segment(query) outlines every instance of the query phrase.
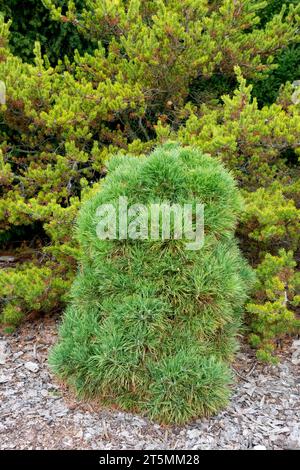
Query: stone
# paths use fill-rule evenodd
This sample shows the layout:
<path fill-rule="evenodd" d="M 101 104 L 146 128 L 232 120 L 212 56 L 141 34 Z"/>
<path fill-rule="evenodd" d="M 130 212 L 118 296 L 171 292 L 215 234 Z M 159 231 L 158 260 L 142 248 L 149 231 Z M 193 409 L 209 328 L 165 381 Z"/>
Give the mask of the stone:
<path fill-rule="evenodd" d="M 298 340 L 294 340 L 292 344 L 292 348 L 295 349 L 299 348 L 300 350 L 300 339 Z"/>
<path fill-rule="evenodd" d="M 79 439 L 82 439 L 83 437 L 83 432 L 84 431 L 80 430 L 76 433 L 75 438 Z"/>
<path fill-rule="evenodd" d="M 16 353 L 13 355 L 14 360 L 15 360 L 22 356 L 23 354 L 24 356 L 24 352 L 22 351 L 20 351 Z"/>
<path fill-rule="evenodd" d="M 67 437 L 67 439 L 66 437 L 63 441 L 63 445 L 66 447 L 71 447 L 73 446 L 73 442 L 72 438 Z"/>
<path fill-rule="evenodd" d="M 8 343 L 7 341 L 1 340 L 0 343 L 0 351 L 5 352 L 6 348 L 7 350 Z"/>
<path fill-rule="evenodd" d="M 6 427 L 2 424 L 0 422 L 0 434 L 6 432 Z"/>
<path fill-rule="evenodd" d="M 76 407 L 72 408 L 74 396 L 60 386 L 49 372 L 46 359 L 47 355 L 47 347 L 39 353 L 41 361 L 35 361 L 32 356 L 32 343 L 28 345 L 28 354 L 26 351 L 25 338 L 33 337 L 38 345 L 41 338 L 49 338 L 49 347 L 56 332 L 57 326 L 54 320 L 39 330 L 30 325 L 24 332 L 21 328 L 14 335 L 0 339 L 0 349 L 6 356 L 6 364 L 0 368 L 0 449 L 58 449 L 62 448 L 120 450 L 144 448 L 149 450 L 206 449 L 253 450 L 300 449 L 299 366 L 292 364 L 291 359 L 296 356 L 300 348 L 300 340 L 294 340 L 289 357 L 283 356 L 278 367 L 271 368 L 258 364 L 249 378 L 245 373 L 251 369 L 252 357 L 242 353 L 237 360 L 240 369 L 248 380 L 236 383 L 231 402 L 225 410 L 210 418 L 198 420 L 191 425 L 170 427 L 167 433 L 165 428 L 140 417 L 114 410 L 96 407 L 94 411 L 86 402 L 76 401 Z"/>
<path fill-rule="evenodd" d="M 15 258 L 11 256 L 0 256 L 0 264 L 13 263 L 15 260 Z M 1 104 L 1 100 L 0 98 L 0 102 Z"/>
<path fill-rule="evenodd" d="M 4 365 L 6 362 L 7 355 L 6 354 L 7 342 L 5 341 L 0 341 L 0 365 Z"/>
<path fill-rule="evenodd" d="M 33 362 L 29 362 L 31 361 L 24 363 L 25 368 L 31 372 L 36 373 L 37 373 L 39 369 L 39 365 L 37 363 Z"/>

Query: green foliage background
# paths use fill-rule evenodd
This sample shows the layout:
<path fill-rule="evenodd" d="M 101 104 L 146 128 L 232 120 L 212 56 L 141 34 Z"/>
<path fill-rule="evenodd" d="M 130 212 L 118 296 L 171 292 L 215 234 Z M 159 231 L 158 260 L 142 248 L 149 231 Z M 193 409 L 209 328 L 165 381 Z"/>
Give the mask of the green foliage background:
<path fill-rule="evenodd" d="M 299 105 L 291 82 L 299 78 L 299 4 L 293 1 L 281 9 L 281 2 L 214 0 L 149 0 L 93 0 L 64 4 L 53 1 L 33 2 L 27 1 L 28 7 L 19 10 L 15 1 L 7 1 L 2 6 L 4 17 L 0 21 L 0 78 L 6 85 L 6 104 L 0 107 L 0 235 L 3 256 L 12 253 L 20 262 L 0 270 L 1 322 L 7 326 L 16 324 L 33 311 L 42 312 L 60 309 L 75 273 L 80 250 L 71 235 L 75 219 L 82 201 L 98 191 L 112 155 L 116 153 L 146 155 L 158 144 L 170 140 L 197 147 L 223 161 L 235 176 L 246 200 L 245 211 L 237 231 L 244 253 L 258 272 L 257 290 L 247 308 L 251 343 L 259 349 L 259 357 L 272 360 L 276 344 L 288 334 L 299 330 L 299 218 L 300 196 L 299 166 L 300 130 Z"/>

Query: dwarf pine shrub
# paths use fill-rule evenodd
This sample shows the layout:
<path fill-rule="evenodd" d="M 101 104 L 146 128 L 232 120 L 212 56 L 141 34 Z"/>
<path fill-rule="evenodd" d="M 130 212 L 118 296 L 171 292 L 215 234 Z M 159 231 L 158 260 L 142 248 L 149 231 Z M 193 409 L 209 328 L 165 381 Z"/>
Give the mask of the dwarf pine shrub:
<path fill-rule="evenodd" d="M 59 341 L 52 352 L 50 362 L 55 372 L 78 390 L 81 396 L 98 398 L 105 404 L 117 406 L 126 410 L 141 412 L 158 421 L 168 423 L 183 423 L 193 418 L 214 413 L 226 404 L 230 390 L 231 375 L 229 366 L 237 347 L 236 335 L 240 326 L 243 308 L 252 279 L 252 272 L 241 256 L 233 235 L 242 202 L 232 176 L 219 161 L 191 148 L 182 148 L 172 143 L 158 148 L 148 157 L 116 157 L 111 160 L 109 174 L 98 193 L 82 207 L 78 221 L 78 238 L 82 248 L 81 265 L 71 293 L 71 302 L 64 315 Z M 188 250 L 183 240 L 100 240 L 96 233 L 98 220 L 96 215 L 99 205 L 110 203 L 116 204 L 120 196 L 126 196 L 130 204 L 141 203 L 147 206 L 167 200 L 175 204 L 183 204 L 197 200 L 204 204 L 205 220 L 205 245 L 200 250 Z"/>

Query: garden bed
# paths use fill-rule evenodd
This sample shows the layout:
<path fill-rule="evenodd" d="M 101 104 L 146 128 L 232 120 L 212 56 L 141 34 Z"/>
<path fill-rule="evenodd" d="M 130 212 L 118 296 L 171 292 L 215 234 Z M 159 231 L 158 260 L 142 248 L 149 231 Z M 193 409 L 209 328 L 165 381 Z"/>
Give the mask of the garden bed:
<path fill-rule="evenodd" d="M 300 340 L 294 340 L 280 356 L 281 363 L 277 366 L 266 366 L 256 363 L 251 351 L 244 347 L 240 353 L 234 366 L 237 376 L 231 403 L 224 412 L 213 418 L 200 420 L 183 427 L 162 427 L 141 417 L 113 410 L 102 409 L 98 406 L 77 401 L 72 394 L 57 383 L 49 371 L 47 364 L 47 356 L 49 348 L 56 339 L 59 319 L 52 316 L 22 325 L 21 329 L 11 336 L 0 335 L 0 449 L 7 449 L 246 449 L 264 446 L 268 449 L 300 448 Z"/>

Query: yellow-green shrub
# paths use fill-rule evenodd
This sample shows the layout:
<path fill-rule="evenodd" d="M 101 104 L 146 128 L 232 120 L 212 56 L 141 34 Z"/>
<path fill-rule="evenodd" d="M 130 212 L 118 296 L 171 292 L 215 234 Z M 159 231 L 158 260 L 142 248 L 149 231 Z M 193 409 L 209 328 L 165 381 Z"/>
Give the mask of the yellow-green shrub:
<path fill-rule="evenodd" d="M 71 1 L 68 9 L 60 11 L 54 1 L 43 0 L 54 20 L 68 23 L 96 45 L 94 52 L 74 53 L 74 59 L 61 61 L 55 66 L 50 66 L 38 43 L 35 47 L 35 62 L 29 64 L 14 56 L 8 45 L 9 27 L 0 19 L 0 78 L 6 85 L 6 104 L 0 106 L 1 129 L 0 134 L 0 238 L 6 251 L 15 246 L 16 233 L 25 233 L 38 225 L 42 247 L 30 262 L 38 270 L 43 269 L 43 262 L 51 263 L 52 278 L 71 279 L 75 272 L 78 248 L 72 238 L 72 227 L 82 199 L 106 173 L 106 163 L 114 153 L 148 154 L 156 144 L 171 139 L 186 145 L 192 144 L 215 157 L 221 158 L 236 177 L 245 194 L 247 212 L 239 229 L 243 249 L 255 268 L 268 252 L 277 257 L 280 248 L 294 251 L 295 273 L 299 268 L 299 238 L 297 230 L 300 203 L 299 178 L 299 142 L 300 126 L 299 105 L 291 99 L 295 89 L 288 83 L 283 86 L 275 103 L 261 107 L 251 97 L 252 87 L 245 80 L 253 82 L 256 89 L 275 70 L 278 54 L 298 43 L 299 5 L 272 14 L 260 25 L 260 18 L 267 2 L 252 0 L 224 0 L 216 2 L 188 0 L 122 1 L 92 0 L 79 14 Z M 221 99 L 213 94 L 211 84 L 218 82 L 219 77 L 228 92 Z M 62 290 L 56 289 L 52 304 L 59 307 L 63 298 Z M 7 313 L 12 305 L 10 297 L 4 294 L 1 300 Z M 5 314 L 5 322 L 9 323 L 10 314 Z"/>

